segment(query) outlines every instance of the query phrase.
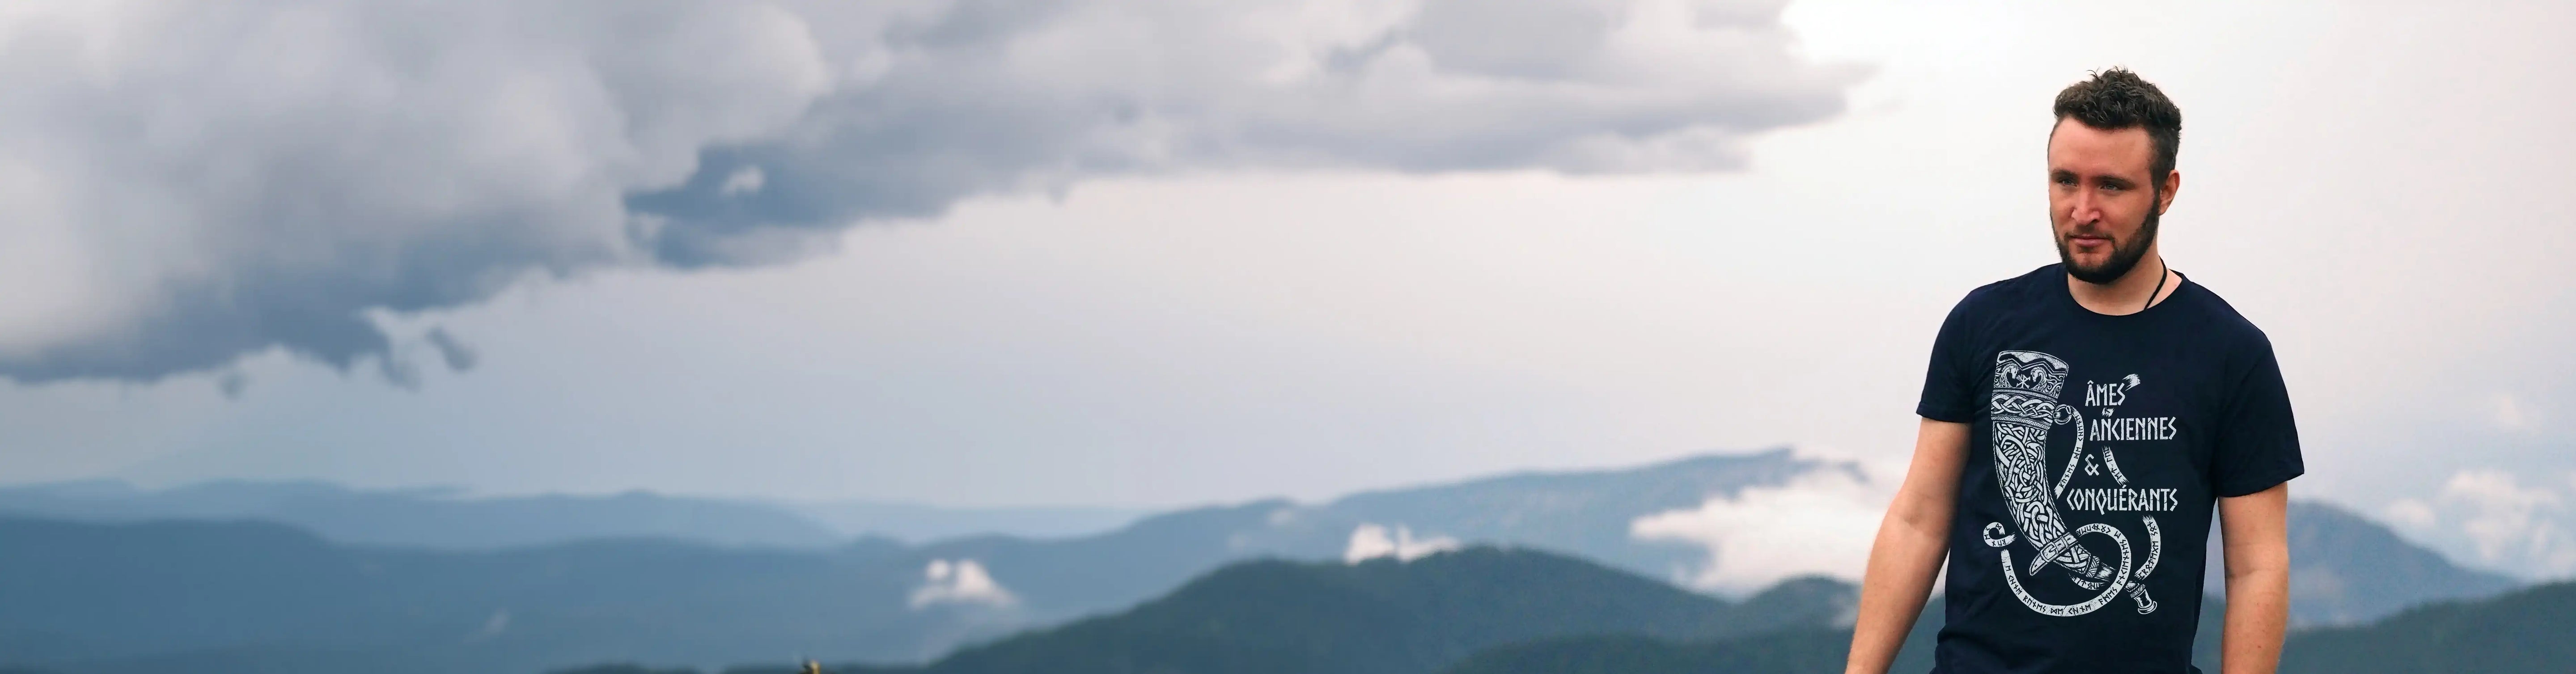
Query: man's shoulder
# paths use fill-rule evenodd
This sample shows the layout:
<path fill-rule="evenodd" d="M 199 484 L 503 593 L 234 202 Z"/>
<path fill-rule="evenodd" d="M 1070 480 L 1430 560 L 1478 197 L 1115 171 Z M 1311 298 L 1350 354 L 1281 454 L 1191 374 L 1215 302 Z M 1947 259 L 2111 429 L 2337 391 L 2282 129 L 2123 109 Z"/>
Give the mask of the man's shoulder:
<path fill-rule="evenodd" d="M 2048 264 L 2021 275 L 1985 284 L 1970 291 L 1953 309 L 1954 314 L 1972 314 L 1985 313 L 2029 305 L 2044 298 L 2040 293 L 2049 288 L 2046 283 L 2063 279 L 2059 264 Z"/>
<path fill-rule="evenodd" d="M 2267 351 L 2271 348 L 2268 335 L 2217 293 L 2204 285 L 2185 277 L 2185 290 L 2193 295 L 2187 303 L 2198 320 L 2196 330 L 2206 335 L 2219 337 L 2243 346 Z"/>

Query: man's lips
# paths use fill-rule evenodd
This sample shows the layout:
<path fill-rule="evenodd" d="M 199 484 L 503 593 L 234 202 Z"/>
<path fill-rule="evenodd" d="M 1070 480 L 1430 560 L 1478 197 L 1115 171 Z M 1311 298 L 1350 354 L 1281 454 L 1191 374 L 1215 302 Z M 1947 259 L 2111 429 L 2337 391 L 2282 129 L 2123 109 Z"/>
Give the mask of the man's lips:
<path fill-rule="evenodd" d="M 2112 245 L 2113 241 L 2110 237 L 2104 236 L 2078 235 L 2070 235 L 2067 240 L 2071 246 L 2087 248 L 2096 247 L 2107 247 Z"/>

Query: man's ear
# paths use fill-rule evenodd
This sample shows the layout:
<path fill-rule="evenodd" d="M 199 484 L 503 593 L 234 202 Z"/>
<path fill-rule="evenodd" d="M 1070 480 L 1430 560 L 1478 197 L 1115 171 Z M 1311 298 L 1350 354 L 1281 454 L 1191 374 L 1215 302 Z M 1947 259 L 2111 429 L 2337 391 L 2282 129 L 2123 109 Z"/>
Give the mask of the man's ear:
<path fill-rule="evenodd" d="M 2158 194 L 2157 214 L 2162 215 L 2166 213 L 2178 193 L 2181 181 L 2179 170 L 2169 170 L 2168 174 L 2162 182 L 2162 186 Z"/>

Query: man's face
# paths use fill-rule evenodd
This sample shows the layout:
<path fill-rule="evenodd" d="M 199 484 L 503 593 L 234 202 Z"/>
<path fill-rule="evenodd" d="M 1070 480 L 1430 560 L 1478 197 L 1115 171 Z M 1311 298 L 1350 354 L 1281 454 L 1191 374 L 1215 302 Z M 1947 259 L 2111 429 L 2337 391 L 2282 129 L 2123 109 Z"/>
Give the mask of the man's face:
<path fill-rule="evenodd" d="M 2109 131 L 2091 128 L 2072 118 L 2060 119 L 2050 138 L 2047 151 L 2050 212 L 2056 244 L 2068 273 L 2081 281 L 2099 284 L 2115 281 L 2133 269 L 2154 241 L 2157 219 L 2178 186 L 2178 175 L 2169 175 L 2162 195 L 2150 179 L 2156 151 L 2146 129 L 2133 127 Z"/>

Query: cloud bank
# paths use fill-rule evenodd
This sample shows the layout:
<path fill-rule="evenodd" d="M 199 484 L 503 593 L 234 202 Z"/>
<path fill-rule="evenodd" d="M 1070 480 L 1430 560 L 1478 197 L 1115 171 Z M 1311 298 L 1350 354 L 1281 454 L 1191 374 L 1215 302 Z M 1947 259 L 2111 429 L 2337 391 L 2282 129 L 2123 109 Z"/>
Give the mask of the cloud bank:
<path fill-rule="evenodd" d="M 2458 471 L 2446 481 L 2438 495 L 2430 500 L 2407 498 L 2391 502 L 2384 511 L 2390 520 L 2418 535 L 2437 540 L 2462 540 L 2478 564 L 2537 580 L 2557 580 L 2576 577 L 2576 473 L 2565 473 L 2563 481 L 2549 479 L 2544 473 L 2530 485 L 2514 473 L 2484 468 Z"/>
<path fill-rule="evenodd" d="M 929 0 L 858 3 L 265 1 L 229 3 L 65 2 L 0 10 L 0 237 L 0 283 L 18 292 L 0 308 L 0 376 L 27 383 L 80 378 L 143 380 L 221 368 L 246 354 L 278 349 L 344 369 L 373 358 L 395 377 L 395 342 L 425 342 L 451 368 L 472 367 L 474 353 L 448 334 L 389 335 L 386 319 L 478 303 L 514 283 L 611 267 L 691 268 L 768 263 L 808 255 L 857 222 L 936 216 L 963 198 L 1066 187 L 1091 176 L 1260 167 L 1413 171 L 1542 170 L 1607 173 L 1737 168 L 1749 135 L 1836 115 L 1856 71 L 1803 59 L 1779 21 L 1780 2 L 1664 0 L 1259 0 L 1239 3 Z"/>
<path fill-rule="evenodd" d="M 1631 523 L 1630 535 L 1639 540 L 1682 542 L 1706 547 L 1711 561 L 1706 567 L 1686 572 L 1679 580 L 1699 589 L 1748 594 L 1794 576 L 1820 574 L 1858 581 L 1897 479 L 1874 479 L 1857 464 L 1849 464 L 1846 470 L 1812 470 L 1781 486 L 1746 488 L 1732 497 L 1711 497 L 1697 507 L 1642 516 Z"/>

